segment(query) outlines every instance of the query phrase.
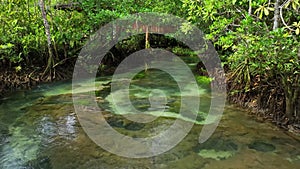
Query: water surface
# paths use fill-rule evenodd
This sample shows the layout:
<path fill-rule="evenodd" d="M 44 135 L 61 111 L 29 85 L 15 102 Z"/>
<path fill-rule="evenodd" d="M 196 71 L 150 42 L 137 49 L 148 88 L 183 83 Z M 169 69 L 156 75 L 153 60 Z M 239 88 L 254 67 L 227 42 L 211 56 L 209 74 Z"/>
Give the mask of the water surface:
<path fill-rule="evenodd" d="M 96 92 L 98 105 L 105 111 L 108 123 L 121 133 L 135 137 L 147 137 L 155 135 L 169 127 L 178 118 L 195 124 L 191 131 L 176 147 L 165 153 L 155 157 L 139 159 L 131 159 L 117 156 L 102 149 L 89 138 L 82 129 L 74 111 L 72 100 L 71 81 L 42 85 L 33 90 L 16 92 L 0 101 L 0 168 L 43 168 L 47 169 L 94 168 L 113 169 L 124 168 L 128 169 L 139 168 L 163 168 L 194 169 L 203 168 L 207 169 L 232 168 L 288 168 L 300 168 L 300 138 L 285 132 L 268 123 L 259 123 L 254 120 L 243 110 L 231 105 L 227 105 L 221 121 L 217 129 L 209 140 L 202 144 L 198 144 L 198 138 L 210 105 L 210 92 L 202 86 L 199 90 L 201 96 L 200 107 L 197 120 L 193 121 L 178 115 L 180 104 L 180 93 L 175 81 L 164 73 L 159 71 L 150 71 L 134 80 L 130 87 L 130 98 L 134 106 L 141 111 L 151 110 L 153 116 L 157 116 L 156 120 L 145 124 L 132 122 L 122 117 L 125 112 L 117 112 L 110 99 L 109 77 L 103 77 L 97 80 Z M 148 97 L 152 89 L 158 89 L 164 91 L 167 97 L 167 102 L 155 110 L 151 109 Z M 77 90 L 78 93 L 89 92 L 89 81 L 86 81 L 85 90 Z M 165 111 L 159 118 L 155 113 L 161 110 Z M 121 96 L 123 91 L 116 91 Z M 158 80 L 163 77 L 164 81 Z M 82 104 L 86 104 L 83 99 Z"/>

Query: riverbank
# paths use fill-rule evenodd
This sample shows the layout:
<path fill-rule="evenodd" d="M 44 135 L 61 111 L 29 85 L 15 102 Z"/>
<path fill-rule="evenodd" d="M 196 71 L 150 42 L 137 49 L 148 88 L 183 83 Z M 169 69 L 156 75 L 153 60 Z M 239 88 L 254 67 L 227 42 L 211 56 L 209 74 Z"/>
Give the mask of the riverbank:
<path fill-rule="evenodd" d="M 263 122 L 268 122 L 272 123 L 280 128 L 300 136 L 300 122 L 298 118 L 294 116 L 294 121 L 289 119 L 285 112 L 285 107 L 286 105 L 284 91 L 278 87 L 274 89 L 274 87 L 266 84 L 259 87 L 256 86 L 259 84 L 258 79 L 253 79 L 253 82 L 250 87 L 252 90 L 245 92 L 243 85 L 238 85 L 232 80 L 228 80 L 227 84 L 228 94 L 227 100 L 232 104 L 234 104 L 240 107 L 245 109 L 251 117 L 252 116 L 256 121 Z M 300 109 L 299 103 L 296 107 L 295 111 L 299 111 Z M 227 74 L 228 79 L 229 75 Z"/>
<path fill-rule="evenodd" d="M 66 67 L 61 66 L 56 69 L 57 75 L 53 77 L 52 81 L 49 76 L 43 76 L 44 70 L 43 68 L 38 68 L 32 69 L 34 68 L 29 68 L 19 71 L 17 71 L 13 69 L 1 69 L 0 72 L 0 99 L 8 94 L 18 90 L 28 90 L 33 88 L 37 86 L 38 84 L 64 80 L 71 79 L 72 77 L 73 67 L 66 68 Z"/>

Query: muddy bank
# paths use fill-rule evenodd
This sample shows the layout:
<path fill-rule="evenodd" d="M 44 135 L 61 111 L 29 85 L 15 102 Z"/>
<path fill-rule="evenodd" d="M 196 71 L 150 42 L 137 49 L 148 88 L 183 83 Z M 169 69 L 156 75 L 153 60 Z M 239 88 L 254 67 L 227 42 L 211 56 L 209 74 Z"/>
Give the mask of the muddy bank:
<path fill-rule="evenodd" d="M 238 84 L 232 80 L 227 80 L 227 87 L 228 95 L 227 99 L 231 104 L 235 104 L 241 107 L 246 109 L 252 117 L 253 116 L 257 121 L 264 122 L 270 122 L 277 126 L 295 134 L 300 136 L 300 120 L 298 116 L 297 117 L 297 112 L 300 111 L 300 98 L 298 98 L 298 103 L 296 107 L 294 115 L 292 119 L 287 116 L 286 109 L 286 105 L 284 92 L 280 85 L 275 85 L 265 84 L 259 83 L 258 79 L 253 79 L 250 86 L 251 90 L 245 91 L 243 84 Z"/>

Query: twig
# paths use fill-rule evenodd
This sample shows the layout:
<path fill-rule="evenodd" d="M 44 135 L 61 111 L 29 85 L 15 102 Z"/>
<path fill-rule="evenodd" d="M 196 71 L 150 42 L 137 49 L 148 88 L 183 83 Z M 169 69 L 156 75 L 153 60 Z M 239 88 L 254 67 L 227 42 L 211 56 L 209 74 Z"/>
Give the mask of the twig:
<path fill-rule="evenodd" d="M 291 1 L 292 0 L 287 0 L 279 7 L 280 11 L 280 17 L 282 21 L 282 22 L 289 30 L 294 31 L 296 31 L 294 29 L 290 28 L 291 27 L 287 25 L 283 17 L 282 13 L 282 9 L 285 5 Z"/>
<path fill-rule="evenodd" d="M 294 29 L 290 28 L 291 27 L 287 25 L 283 17 L 282 13 L 282 9 L 283 5 L 279 7 L 280 11 L 280 17 L 282 21 L 282 22 L 285 26 L 287 28 L 292 31 L 296 31 Z M 289 1 L 291 0 L 287 0 Z"/>

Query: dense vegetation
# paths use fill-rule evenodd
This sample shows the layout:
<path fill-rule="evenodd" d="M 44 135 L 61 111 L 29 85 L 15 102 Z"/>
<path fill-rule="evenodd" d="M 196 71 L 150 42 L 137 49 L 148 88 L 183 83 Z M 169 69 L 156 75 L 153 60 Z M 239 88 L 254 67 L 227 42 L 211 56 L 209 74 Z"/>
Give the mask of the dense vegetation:
<path fill-rule="evenodd" d="M 188 13 L 188 19 L 196 24 L 200 23 L 204 29 L 208 26 L 208 38 L 214 42 L 215 46 L 220 49 L 220 54 L 230 69 L 228 73 L 230 97 L 236 101 L 251 105 L 258 109 L 266 109 L 265 113 L 260 114 L 263 116 L 268 116 L 278 123 L 290 124 L 288 123 L 299 123 L 300 117 L 299 107 L 300 81 L 300 66 L 299 62 L 300 58 L 300 29 L 299 0 L 288 0 L 284 1 L 276 0 L 272 1 L 264 0 L 255 1 L 247 0 L 236 1 L 232 0 L 219 1 L 215 0 L 194 1 L 186 0 L 183 5 Z"/>
<path fill-rule="evenodd" d="M 0 71 L 10 71 L 14 73 L 20 73 L 24 72 L 31 75 L 32 72 L 41 72 L 41 79 L 59 79 L 66 78 L 71 75 L 65 72 L 67 66 L 71 70 L 78 53 L 89 35 L 105 24 L 117 18 L 139 12 L 160 12 L 173 14 L 186 19 L 197 26 L 206 33 L 208 39 L 212 41 L 218 51 L 227 72 L 229 96 L 230 100 L 255 109 L 259 116 L 266 117 L 284 126 L 291 124 L 299 124 L 300 120 L 300 62 L 300 21 L 299 0 L 222 0 L 126 0 L 122 1 L 116 0 L 26 0 L 2 0 L 0 7 L 0 22 L 2 26 L 0 30 Z M 144 47 L 145 36 L 141 35 L 133 37 L 112 49 L 115 55 L 126 55 L 126 51 L 137 50 Z M 169 43 L 170 39 L 152 35 L 152 44 L 156 41 L 162 41 Z M 44 30 L 49 24 L 49 32 Z M 46 16 L 43 18 L 43 8 Z M 179 45 L 177 42 L 174 46 Z"/>

